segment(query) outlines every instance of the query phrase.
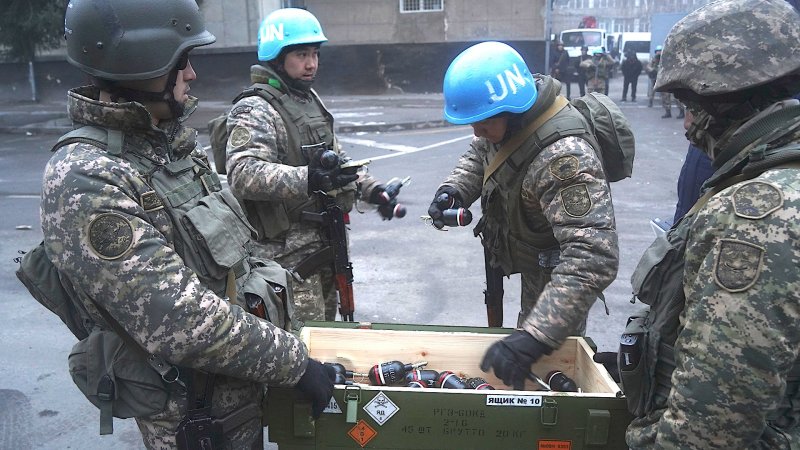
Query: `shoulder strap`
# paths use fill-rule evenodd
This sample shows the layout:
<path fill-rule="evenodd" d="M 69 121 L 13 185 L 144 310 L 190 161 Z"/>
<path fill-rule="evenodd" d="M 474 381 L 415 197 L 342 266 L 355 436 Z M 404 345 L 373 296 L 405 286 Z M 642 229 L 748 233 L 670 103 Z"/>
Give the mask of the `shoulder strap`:
<path fill-rule="evenodd" d="M 794 161 L 769 167 L 768 167 L 761 171 L 744 174 L 733 176 L 712 187 L 698 199 L 689 211 L 684 216 L 689 216 L 694 214 L 702 208 L 710 199 L 712 197 L 723 190 L 740 182 L 755 178 L 767 170 L 774 169 L 789 168 L 800 169 L 800 161 Z"/>
<path fill-rule="evenodd" d="M 540 116 L 530 123 L 512 138 L 504 144 L 492 160 L 488 168 L 484 171 L 483 184 L 485 185 L 488 180 L 491 176 L 511 155 L 515 151 L 548 120 L 554 116 L 566 106 L 569 102 L 564 97 L 559 95 L 548 109 L 543 112 Z"/>
<path fill-rule="evenodd" d="M 92 144 L 102 148 L 110 154 L 118 156 L 123 153 L 124 135 L 123 130 L 101 128 L 96 126 L 86 125 L 62 135 L 53 147 L 51 151 L 55 151 L 63 146 L 79 142 Z"/>

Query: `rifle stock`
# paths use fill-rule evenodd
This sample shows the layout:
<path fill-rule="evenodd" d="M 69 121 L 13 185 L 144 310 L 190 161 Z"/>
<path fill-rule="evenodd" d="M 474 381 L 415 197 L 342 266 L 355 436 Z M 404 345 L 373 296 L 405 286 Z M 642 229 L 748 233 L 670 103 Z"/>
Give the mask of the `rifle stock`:
<path fill-rule="evenodd" d="M 486 288 L 484 292 L 487 315 L 488 327 L 503 327 L 503 298 L 504 294 L 503 283 L 503 273 L 501 268 L 493 268 L 490 263 L 490 256 L 487 250 L 484 249 L 485 270 L 486 278 Z"/>

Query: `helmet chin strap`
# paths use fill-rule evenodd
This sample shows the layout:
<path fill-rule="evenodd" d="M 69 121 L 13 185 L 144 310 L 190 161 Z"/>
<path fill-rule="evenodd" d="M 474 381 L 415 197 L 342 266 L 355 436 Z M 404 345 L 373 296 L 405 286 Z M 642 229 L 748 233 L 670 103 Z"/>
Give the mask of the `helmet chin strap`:
<path fill-rule="evenodd" d="M 172 118 L 180 118 L 184 112 L 184 105 L 176 100 L 173 93 L 176 84 L 178 73 L 177 67 L 170 72 L 164 89 L 160 92 L 152 92 L 129 88 L 121 86 L 112 81 L 102 79 L 100 88 L 110 93 L 112 102 L 118 102 L 122 99 L 143 103 L 148 102 L 156 103 L 161 102 L 166 103 L 170 111 Z"/>

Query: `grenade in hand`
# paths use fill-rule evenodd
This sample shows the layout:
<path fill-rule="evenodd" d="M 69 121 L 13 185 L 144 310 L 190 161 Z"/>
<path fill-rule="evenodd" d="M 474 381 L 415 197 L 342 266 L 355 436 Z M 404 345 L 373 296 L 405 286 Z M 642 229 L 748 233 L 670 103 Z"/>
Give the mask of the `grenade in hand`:
<path fill-rule="evenodd" d="M 447 193 L 441 193 L 436 199 L 437 206 L 442 212 L 442 216 L 441 220 L 445 226 L 466 226 L 470 224 L 472 220 L 472 214 L 469 210 L 462 207 L 455 208 L 456 199 Z"/>
<path fill-rule="evenodd" d="M 405 364 L 399 361 L 390 361 L 375 365 L 370 370 L 368 375 L 372 384 L 380 386 L 394 385 L 402 382 L 406 374 L 410 371 L 428 364 L 424 361 L 418 363 L 410 364 Z"/>
<path fill-rule="evenodd" d="M 334 368 L 336 374 L 334 384 L 353 384 L 351 380 L 355 376 L 366 377 L 366 374 L 359 373 L 348 370 L 341 364 L 337 363 L 327 363 L 326 361 L 325 365 Z"/>
<path fill-rule="evenodd" d="M 439 375 L 438 371 L 427 369 L 415 369 L 406 373 L 404 378 L 406 382 L 410 383 L 416 381 L 426 384 L 426 387 L 433 387 Z"/>
<path fill-rule="evenodd" d="M 546 377 L 546 381 L 547 383 L 553 391 L 566 392 L 578 392 L 577 384 L 572 379 L 568 377 L 562 372 L 557 370 L 553 370 L 548 373 Z"/>
<path fill-rule="evenodd" d="M 484 379 L 480 377 L 474 377 L 466 380 L 466 384 L 469 389 L 480 390 L 494 390 L 495 388 L 491 385 Z"/>
<path fill-rule="evenodd" d="M 442 371 L 440 375 L 436 382 L 435 387 L 446 389 L 467 389 L 466 383 L 454 373 L 451 371 Z"/>

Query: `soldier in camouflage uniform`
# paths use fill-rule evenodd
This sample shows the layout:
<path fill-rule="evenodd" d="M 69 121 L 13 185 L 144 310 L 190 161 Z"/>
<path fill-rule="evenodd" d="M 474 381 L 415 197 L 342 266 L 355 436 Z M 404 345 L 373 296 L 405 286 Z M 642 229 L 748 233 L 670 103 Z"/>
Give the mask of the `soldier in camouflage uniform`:
<path fill-rule="evenodd" d="M 497 42 L 484 42 L 468 48 L 450 64 L 444 79 L 445 118 L 452 123 L 472 125 L 475 136 L 469 149 L 460 159 L 456 167 L 438 188 L 435 199 L 445 192 L 453 198 L 457 206 L 468 206 L 480 198 L 483 215 L 475 230 L 491 258 L 491 265 L 506 274 L 521 273 L 522 285 L 521 308 L 517 322 L 519 329 L 508 338 L 494 344 L 483 358 L 482 370 L 492 369 L 507 384 L 521 389 L 531 363 L 560 346 L 568 336 L 581 333 L 590 307 L 601 293 L 615 278 L 618 266 L 618 246 L 611 195 L 599 155 L 589 142 L 578 136 L 567 136 L 539 149 L 531 136 L 554 135 L 558 123 L 584 124 L 582 117 L 559 93 L 559 82 L 548 76 L 533 76 L 521 56 L 508 45 Z M 442 216 L 439 204 L 434 200 L 428 212 L 435 221 Z M 505 162 L 501 153 L 508 149 L 514 150 Z"/>
<path fill-rule="evenodd" d="M 694 116 L 686 136 L 712 158 L 716 173 L 705 183 L 706 196 L 666 235 L 670 245 L 652 244 L 633 276 L 638 299 L 649 305 L 649 312 L 631 321 L 621 342 L 620 371 L 626 396 L 636 416 L 628 429 L 626 440 L 632 449 L 795 449 L 800 447 L 800 284 L 798 273 L 800 224 L 798 220 L 800 164 L 800 101 L 790 98 L 800 90 L 800 14 L 783 0 L 720 0 L 692 12 L 673 27 L 664 45 L 661 68 L 655 89 L 674 94 Z M 675 272 L 676 283 L 668 282 Z"/>
<path fill-rule="evenodd" d="M 337 300 L 336 289 L 330 262 L 314 261 L 313 254 L 325 246 L 324 232 L 319 224 L 301 219 L 304 211 L 318 212 L 321 208 L 316 192 L 333 190 L 338 204 L 346 213 L 352 209 L 357 195 L 363 200 L 380 206 L 377 210 L 385 220 L 394 217 L 395 199 L 387 196 L 384 185 L 363 172 L 360 177 L 336 169 L 328 174 L 322 171 L 314 157 L 301 150 L 302 146 L 322 143 L 339 154 L 340 161 L 347 161 L 333 133 L 333 119 L 312 87 L 318 67 L 319 46 L 327 40 L 317 19 L 310 12 L 295 8 L 284 8 L 273 12 L 262 21 L 258 37 L 258 58 L 268 64 L 251 66 L 252 87 L 237 97 L 227 119 L 228 138 L 226 168 L 230 185 L 260 235 L 255 251 L 261 256 L 273 259 L 289 269 L 310 262 L 315 268 L 294 287 L 296 317 L 300 320 L 335 320 Z M 324 177 L 332 182 L 326 186 L 319 182 Z"/>
<path fill-rule="evenodd" d="M 176 449 L 178 425 L 196 405 L 188 403 L 187 394 L 214 389 L 211 398 L 204 399 L 212 418 L 221 423 L 223 436 L 215 436 L 214 448 L 262 448 L 261 404 L 266 384 L 296 386 L 312 397 L 317 416 L 332 395 L 332 372 L 308 357 L 306 346 L 288 331 L 287 311 L 272 317 L 276 325 L 245 311 L 243 298 L 276 298 L 277 283 L 260 290 L 251 284 L 266 286 L 270 279 L 260 275 L 270 262 L 258 262 L 246 253 L 250 231 L 234 197 L 222 189 L 196 139 L 196 131 L 181 125 L 194 109 L 197 100 L 188 96 L 189 83 L 197 77 L 187 57 L 192 48 L 216 41 L 206 29 L 198 7 L 194 0 L 72 0 L 65 14 L 68 61 L 92 77 L 93 85 L 69 91 L 69 117 L 81 127 L 61 139 L 44 172 L 41 212 L 45 251 L 56 267 L 63 282 L 74 288 L 76 299 L 88 313 L 85 324 L 89 337 L 75 346 L 89 342 L 83 367 L 94 365 L 92 343 L 123 339 L 134 359 L 115 369 L 118 385 L 110 384 L 110 399 L 126 395 L 122 379 L 133 370 L 143 373 L 154 370 L 153 360 L 180 372 L 180 376 L 157 390 L 168 389 L 165 404 L 146 415 L 136 417 L 147 449 Z M 213 244 L 203 248 L 215 257 L 233 248 L 241 258 L 230 266 L 193 256 L 196 232 Z M 207 210 L 214 210 L 225 223 L 210 233 L 202 227 L 214 218 Z M 291 288 L 286 272 L 278 267 L 275 273 L 284 275 L 283 290 Z M 189 231 L 178 217 L 193 220 L 197 228 Z M 146 405 L 147 398 L 125 399 Z M 127 336 L 108 337 L 120 329 Z M 184 448 L 200 448 L 190 440 Z M 184 205 L 196 205 L 187 211 L 180 211 Z M 237 241 L 225 239 L 236 233 Z"/>

